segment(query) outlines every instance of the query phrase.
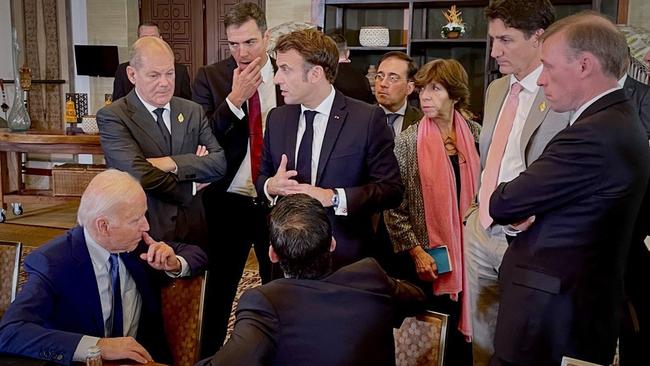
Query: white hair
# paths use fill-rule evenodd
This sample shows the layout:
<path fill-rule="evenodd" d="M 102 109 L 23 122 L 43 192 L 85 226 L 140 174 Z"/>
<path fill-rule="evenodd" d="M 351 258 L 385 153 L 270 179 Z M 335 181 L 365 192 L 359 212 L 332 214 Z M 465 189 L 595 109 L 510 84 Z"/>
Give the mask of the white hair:
<path fill-rule="evenodd" d="M 98 217 L 120 215 L 116 210 L 116 206 L 122 203 L 134 202 L 138 194 L 142 194 L 143 190 L 138 181 L 129 174 L 115 169 L 109 169 L 94 177 L 88 185 L 82 195 L 77 215 L 77 220 L 80 225 L 88 228 L 92 226 L 92 222 Z"/>

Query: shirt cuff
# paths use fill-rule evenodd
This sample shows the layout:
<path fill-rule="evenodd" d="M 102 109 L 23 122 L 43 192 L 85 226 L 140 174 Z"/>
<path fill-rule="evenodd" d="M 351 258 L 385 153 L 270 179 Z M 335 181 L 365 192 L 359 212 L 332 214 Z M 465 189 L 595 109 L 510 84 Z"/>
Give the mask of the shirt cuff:
<path fill-rule="evenodd" d="M 197 184 L 196 182 L 192 182 L 192 196 L 195 196 L 197 192 Z"/>
<path fill-rule="evenodd" d="M 277 202 L 278 196 L 272 197 L 268 192 L 268 188 L 267 188 L 270 178 L 266 180 L 263 187 L 264 193 L 266 197 L 269 201 L 270 202 L 270 206 L 274 206 Z"/>
<path fill-rule="evenodd" d="M 341 188 L 336 188 L 335 190 L 337 191 L 339 198 L 339 204 L 336 208 L 335 211 L 335 215 L 338 216 L 346 216 L 348 215 L 347 204 L 347 200 L 345 192 L 345 190 Z"/>
<path fill-rule="evenodd" d="M 91 346 L 96 346 L 100 338 L 84 335 L 79 342 L 77 346 L 73 355 L 73 362 L 85 362 L 88 350 Z"/>
<path fill-rule="evenodd" d="M 181 271 L 177 274 L 170 271 L 165 272 L 169 277 L 173 278 L 177 278 L 189 276 L 190 272 L 190 269 L 188 264 L 186 260 L 181 256 L 177 255 L 176 258 L 178 259 L 181 264 Z"/>
<path fill-rule="evenodd" d="M 229 108 L 234 115 L 241 120 L 242 119 L 245 117 L 245 113 L 242 109 L 237 107 L 227 98 L 226 97 L 226 101 L 229 107 Z"/>

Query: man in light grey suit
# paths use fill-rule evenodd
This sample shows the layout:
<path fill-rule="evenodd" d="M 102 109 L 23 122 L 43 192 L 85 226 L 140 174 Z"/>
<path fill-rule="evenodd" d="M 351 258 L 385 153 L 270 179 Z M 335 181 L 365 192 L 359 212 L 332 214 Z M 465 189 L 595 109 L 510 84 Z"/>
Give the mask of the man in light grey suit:
<path fill-rule="evenodd" d="M 200 197 L 201 189 L 222 177 L 226 168 L 224 153 L 214 136 L 199 104 L 173 96 L 174 88 L 174 59 L 172 50 L 166 42 L 156 37 L 143 37 L 134 43 L 131 52 L 130 64 L 127 68 L 127 75 L 135 87 L 127 96 L 98 111 L 97 118 L 101 141 L 107 165 L 129 173 L 141 182 L 147 196 L 148 210 L 147 214 L 150 225 L 150 233 L 156 240 L 171 241 L 180 241 L 193 244 L 205 245 L 207 241 L 202 201 Z"/>
<path fill-rule="evenodd" d="M 567 126 L 569 116 L 551 111 L 548 107 L 542 90 L 535 84 L 541 72 L 541 49 L 538 38 L 555 19 L 553 7 L 548 0 L 533 0 L 526 2 L 515 0 L 496 0 L 487 7 L 488 32 L 492 40 L 491 56 L 497 61 L 501 73 L 507 75 L 490 83 L 486 92 L 483 124 L 479 144 L 482 172 L 478 204 L 471 206 L 466 215 L 465 242 L 465 256 L 472 312 L 473 336 L 473 356 L 475 365 L 486 365 L 494 350 L 493 341 L 499 302 L 498 273 L 504 253 L 508 245 L 503 227 L 492 223 L 488 210 L 489 198 L 498 183 L 513 180 L 541 154 L 549 140 L 558 132 Z"/>

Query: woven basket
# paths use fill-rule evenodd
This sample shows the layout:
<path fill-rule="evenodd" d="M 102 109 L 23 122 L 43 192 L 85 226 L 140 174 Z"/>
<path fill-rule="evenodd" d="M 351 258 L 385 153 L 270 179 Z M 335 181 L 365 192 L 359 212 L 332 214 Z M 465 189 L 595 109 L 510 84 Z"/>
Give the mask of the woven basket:
<path fill-rule="evenodd" d="M 52 168 L 52 180 L 53 196 L 75 196 L 80 197 L 88 184 L 95 176 L 106 169 L 106 165 L 73 164 L 67 163 Z"/>

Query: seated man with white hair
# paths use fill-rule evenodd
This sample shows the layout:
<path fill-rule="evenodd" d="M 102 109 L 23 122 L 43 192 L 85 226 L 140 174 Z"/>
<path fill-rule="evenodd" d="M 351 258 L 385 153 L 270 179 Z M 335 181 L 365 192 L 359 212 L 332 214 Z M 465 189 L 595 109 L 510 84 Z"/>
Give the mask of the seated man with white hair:
<path fill-rule="evenodd" d="M 25 269 L 28 275 L 27 282 L 0 322 L 0 352 L 21 355 L 67 365 L 75 361 L 84 361 L 89 347 L 99 346 L 103 360 L 128 359 L 143 363 L 153 360 L 165 362 L 171 359 L 164 335 L 160 303 L 159 286 L 166 276 L 177 277 L 195 274 L 207 266 L 206 254 L 198 246 L 173 243 L 158 242 L 148 235 L 149 225 L 146 218 L 147 200 L 140 183 L 127 173 L 111 169 L 97 175 L 89 184 L 82 196 L 78 212 L 79 225 L 35 250 L 25 258 Z"/>

